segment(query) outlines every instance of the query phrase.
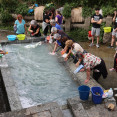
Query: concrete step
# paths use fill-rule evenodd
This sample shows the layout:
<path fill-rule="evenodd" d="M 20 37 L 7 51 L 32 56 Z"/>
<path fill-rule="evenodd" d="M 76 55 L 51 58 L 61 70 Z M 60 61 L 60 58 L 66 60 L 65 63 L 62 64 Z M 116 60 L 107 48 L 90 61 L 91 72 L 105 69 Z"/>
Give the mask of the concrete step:
<path fill-rule="evenodd" d="M 70 108 L 72 112 L 74 117 L 117 117 L 117 106 L 114 111 L 109 111 L 107 110 L 109 109 L 105 108 L 105 104 L 104 103 L 95 105 L 92 101 L 91 97 L 90 96 L 88 101 L 83 101 L 78 98 L 80 97 L 73 97 L 75 98 L 71 98 L 66 101 L 68 101 L 68 105 Z"/>
<path fill-rule="evenodd" d="M 19 110 L 5 113 L 1 114 L 0 117 L 66 117 L 64 116 L 66 114 L 64 110 L 64 114 L 63 114 L 62 110 L 61 110 L 59 105 L 57 103 L 53 102 L 49 103 L 47 103 L 42 105 L 30 107 L 30 108 Z M 69 115 L 68 117 L 70 117 Z"/>
<path fill-rule="evenodd" d="M 62 110 L 64 117 L 73 117 L 73 114 L 72 114 L 70 109 L 65 109 L 67 110 Z"/>

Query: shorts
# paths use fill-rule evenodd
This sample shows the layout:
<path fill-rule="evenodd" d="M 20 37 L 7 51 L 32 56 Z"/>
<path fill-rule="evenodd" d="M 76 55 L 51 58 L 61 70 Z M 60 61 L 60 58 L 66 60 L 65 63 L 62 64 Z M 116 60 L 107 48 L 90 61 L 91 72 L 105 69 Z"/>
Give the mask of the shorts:
<path fill-rule="evenodd" d="M 95 36 L 93 35 L 100 36 L 100 28 L 96 28 L 92 27 L 91 34 L 91 35 Z"/>
<path fill-rule="evenodd" d="M 112 34 L 113 37 L 114 35 L 117 39 L 117 31 L 115 32 L 114 30 L 116 29 L 113 29 Z"/>

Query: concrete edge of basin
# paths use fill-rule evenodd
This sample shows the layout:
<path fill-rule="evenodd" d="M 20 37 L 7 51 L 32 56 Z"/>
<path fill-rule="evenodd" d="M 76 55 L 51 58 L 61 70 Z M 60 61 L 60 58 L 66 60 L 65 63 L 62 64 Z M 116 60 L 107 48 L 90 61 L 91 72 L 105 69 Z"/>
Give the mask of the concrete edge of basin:
<path fill-rule="evenodd" d="M 18 110 L 22 109 L 22 107 L 21 103 L 17 89 L 17 88 L 13 79 L 11 75 L 9 65 L 8 67 L 7 61 L 4 55 L 1 59 L 0 66 L 1 73 L 4 84 L 6 91 L 10 107 L 11 111 Z M 20 41 L 19 40 L 13 41 L 1 41 L 1 45 L 3 46 L 9 44 L 15 44 L 28 43 L 35 42 L 44 41 L 45 39 L 45 37 L 39 37 L 37 38 L 32 38 Z"/>
<path fill-rule="evenodd" d="M 0 44 L 2 45 L 13 44 L 17 44 L 28 43 L 35 42 L 44 41 L 46 37 L 44 36 L 40 37 L 28 37 L 24 40 L 19 40 L 11 41 L 5 40 L 1 40 Z M 28 39 L 27 40 L 27 38 L 28 38 Z"/>
<path fill-rule="evenodd" d="M 4 84 L 6 91 L 9 103 L 11 111 L 16 110 L 22 109 L 21 102 L 19 98 L 19 96 L 16 88 L 15 83 L 12 77 L 11 76 L 10 70 L 9 67 L 1 67 L 1 73 Z M 1 61 L 6 63 L 6 60 L 4 56 L 2 59 L 3 60 Z"/>

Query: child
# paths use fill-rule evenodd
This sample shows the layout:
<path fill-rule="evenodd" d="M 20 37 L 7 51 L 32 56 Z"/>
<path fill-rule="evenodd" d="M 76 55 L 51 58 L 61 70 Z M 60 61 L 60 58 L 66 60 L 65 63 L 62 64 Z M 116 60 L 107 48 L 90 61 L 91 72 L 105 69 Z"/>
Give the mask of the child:
<path fill-rule="evenodd" d="M 117 73 L 117 50 L 114 56 L 114 67 L 108 70 L 113 71 L 115 70 Z"/>

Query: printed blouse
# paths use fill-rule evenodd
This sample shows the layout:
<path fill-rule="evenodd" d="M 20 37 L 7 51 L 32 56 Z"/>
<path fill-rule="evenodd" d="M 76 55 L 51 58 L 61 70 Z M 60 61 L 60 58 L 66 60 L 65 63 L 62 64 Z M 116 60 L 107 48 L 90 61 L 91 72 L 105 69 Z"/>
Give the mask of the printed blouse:
<path fill-rule="evenodd" d="M 85 53 L 84 56 L 83 63 L 84 61 L 84 66 L 86 69 L 89 68 L 93 68 L 101 63 L 101 58 L 98 57 L 93 55 L 90 53 Z"/>

